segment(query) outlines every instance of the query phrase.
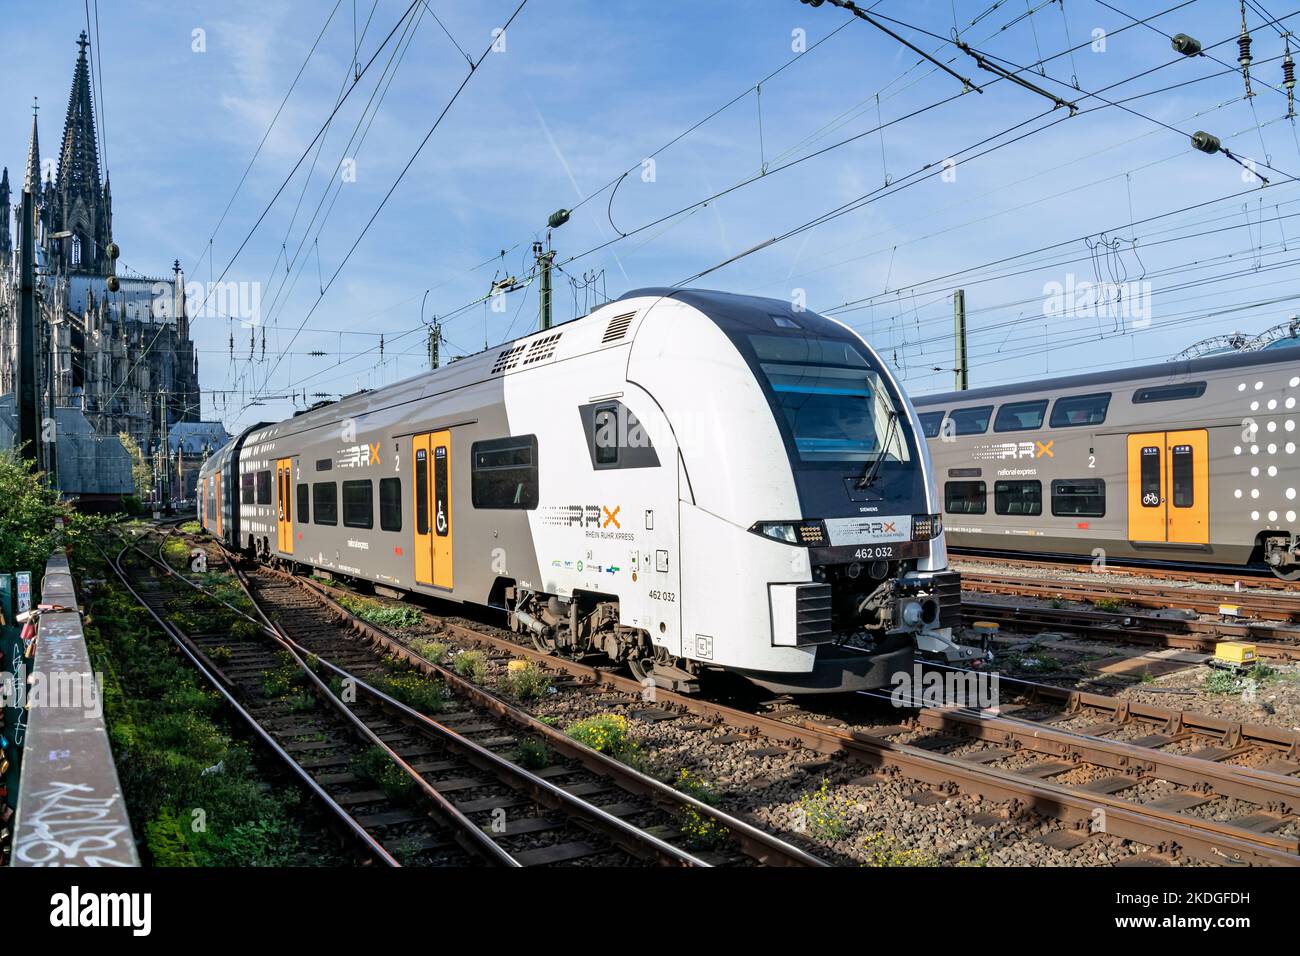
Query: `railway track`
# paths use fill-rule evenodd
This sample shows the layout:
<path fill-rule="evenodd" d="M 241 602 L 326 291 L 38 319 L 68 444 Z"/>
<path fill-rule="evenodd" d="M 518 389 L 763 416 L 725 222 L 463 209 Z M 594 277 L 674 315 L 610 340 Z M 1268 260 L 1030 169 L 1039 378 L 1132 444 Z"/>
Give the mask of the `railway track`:
<path fill-rule="evenodd" d="M 1132 577 L 1227 586 L 1233 589 L 1239 582 L 1242 586 L 1282 593 L 1300 594 L 1300 581 L 1284 581 L 1266 571 L 1247 569 L 1228 571 L 1216 571 L 1187 566 L 1174 568 L 1151 565 L 1124 565 L 1111 560 L 1106 563 L 1105 576 Z M 964 578 L 969 574 L 979 573 L 970 566 L 995 563 L 1006 568 L 1031 575 L 1047 570 L 1097 574 L 1092 569 L 1092 558 L 1064 561 L 1011 556 L 1001 552 L 993 553 L 950 549 L 952 568 L 961 572 Z"/>
<path fill-rule="evenodd" d="M 1201 614 L 1217 615 L 1223 605 L 1235 605 L 1244 616 L 1256 621 L 1300 623 L 1300 594 L 1252 591 L 1210 591 L 1194 588 L 1137 584 L 1100 577 L 1096 582 L 1050 579 L 1035 579 L 999 574 L 967 571 L 962 574 L 963 588 L 980 593 L 1063 599 L 1084 602 L 1112 600 L 1134 607 L 1163 609 L 1174 606 Z"/>
<path fill-rule="evenodd" d="M 1015 605 L 979 600 L 964 594 L 961 607 L 963 623 L 969 626 L 985 621 L 1028 634 L 1044 631 L 1064 632 L 1095 640 L 1173 648 L 1213 655 L 1216 644 L 1226 641 L 1244 641 L 1254 644 L 1260 658 L 1291 662 L 1300 661 L 1300 629 L 1273 626 L 1263 623 L 1240 624 L 1165 616 L 1117 613 L 1090 609 Z"/>
<path fill-rule="evenodd" d="M 260 620 L 265 639 L 277 641 L 329 682 L 323 685 L 340 705 L 398 758 L 409 762 L 425 793 L 491 843 L 495 861 L 507 865 L 620 865 L 640 861 L 672 865 L 746 864 L 817 866 L 826 864 L 810 854 L 609 757 L 589 749 L 447 670 L 415 655 L 324 600 L 286 574 L 258 567 L 248 576 L 237 568 L 232 571 Z M 436 679 L 455 696 L 432 718 L 401 703 L 379 688 L 389 681 L 391 660 L 415 673 Z M 505 758 L 523 738 L 539 739 L 560 758 L 534 773 Z M 680 826 L 684 813 L 708 822 L 711 833 L 721 835 L 720 846 L 696 855 L 683 845 L 689 840 Z M 161 560 L 149 559 L 174 580 L 203 591 Z M 199 642 L 201 651 L 214 650 L 213 640 L 230 642 L 227 635 Z M 352 687 L 357 699 L 344 705 L 337 692 Z"/>
<path fill-rule="evenodd" d="M 1088 839 L 1095 830 L 1157 848 L 1177 847 L 1192 858 L 1217 864 L 1300 865 L 1300 837 L 1294 834 L 1300 803 L 1300 780 L 1283 772 L 1297 756 L 1293 738 L 1270 739 L 1267 731 L 1251 728 L 1252 740 L 1276 751 L 1276 769 L 1235 767 L 1222 761 L 1244 751 L 1228 746 L 1210 754 L 1214 744 L 1232 744 L 1234 731 L 1191 719 L 1180 730 L 1172 714 L 1165 716 L 1166 738 L 1104 740 L 1097 725 L 1088 733 L 956 707 L 922 708 L 896 726 L 866 731 L 812 717 L 796 707 L 774 714 L 755 713 L 704 699 L 657 690 L 657 720 L 692 716 L 722 723 L 738 732 L 766 738 L 769 742 L 846 756 L 878 772 L 893 772 L 949 792 L 954 789 L 1065 821 L 1075 829 L 1063 831 L 1060 844 L 1064 849 Z M 499 655 L 523 658 L 567 674 L 596 688 L 639 694 L 640 683 L 619 674 L 542 653 L 494 633 L 442 619 L 439 624 L 448 636 Z M 1124 789 L 1158 782 L 1168 792 L 1146 803 L 1123 798 Z M 1156 748 L 1200 737 L 1210 738 L 1201 755 L 1162 753 Z M 1112 724 L 1158 717 L 1149 710 L 1114 705 Z M 1243 811 L 1221 819 L 1202 813 L 1221 796 L 1240 804 Z M 1107 706 L 1099 694 L 1074 697 L 1076 711 Z M 302 584 L 329 599 L 344 593 L 313 581 Z"/>

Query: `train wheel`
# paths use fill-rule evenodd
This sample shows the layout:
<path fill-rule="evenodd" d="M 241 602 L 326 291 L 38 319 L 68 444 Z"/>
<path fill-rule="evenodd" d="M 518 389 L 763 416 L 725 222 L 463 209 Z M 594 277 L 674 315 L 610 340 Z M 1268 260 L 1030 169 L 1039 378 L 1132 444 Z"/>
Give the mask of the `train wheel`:
<path fill-rule="evenodd" d="M 1292 566 L 1288 568 L 1282 568 L 1275 566 L 1270 566 L 1273 574 L 1280 579 L 1286 581 L 1300 581 L 1300 566 Z"/>

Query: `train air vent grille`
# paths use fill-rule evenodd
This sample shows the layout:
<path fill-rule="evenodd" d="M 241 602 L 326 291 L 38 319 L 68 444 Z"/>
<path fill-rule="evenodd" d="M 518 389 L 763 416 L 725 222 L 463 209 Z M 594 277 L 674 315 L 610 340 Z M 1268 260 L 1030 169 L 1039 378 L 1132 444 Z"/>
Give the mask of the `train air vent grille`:
<path fill-rule="evenodd" d="M 618 341 L 624 337 L 636 313 L 634 312 L 613 317 L 608 324 L 602 339 L 602 344 Z"/>
<path fill-rule="evenodd" d="M 494 365 L 491 370 L 491 374 L 503 373 L 515 367 L 518 363 L 520 355 L 524 351 L 525 346 L 521 344 L 502 350 L 498 355 Z"/>
<path fill-rule="evenodd" d="M 551 358 L 554 354 L 559 339 L 562 333 L 558 332 L 535 340 L 529 345 L 527 353 L 523 360 L 524 365 L 532 364 Z"/>
<path fill-rule="evenodd" d="M 831 610 L 832 604 L 832 590 L 830 585 L 818 584 L 799 586 L 796 598 L 796 643 L 800 645 L 820 643 L 830 640 L 832 636 Z"/>

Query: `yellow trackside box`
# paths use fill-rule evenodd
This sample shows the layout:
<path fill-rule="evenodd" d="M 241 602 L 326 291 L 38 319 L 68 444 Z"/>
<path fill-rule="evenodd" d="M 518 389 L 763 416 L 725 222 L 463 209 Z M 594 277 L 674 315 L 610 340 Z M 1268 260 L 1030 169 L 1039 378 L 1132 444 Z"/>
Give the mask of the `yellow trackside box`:
<path fill-rule="evenodd" d="M 1216 645 L 1215 657 L 1217 661 L 1234 666 L 1240 666 L 1254 663 L 1257 658 L 1256 645 L 1240 642 L 1221 642 Z"/>

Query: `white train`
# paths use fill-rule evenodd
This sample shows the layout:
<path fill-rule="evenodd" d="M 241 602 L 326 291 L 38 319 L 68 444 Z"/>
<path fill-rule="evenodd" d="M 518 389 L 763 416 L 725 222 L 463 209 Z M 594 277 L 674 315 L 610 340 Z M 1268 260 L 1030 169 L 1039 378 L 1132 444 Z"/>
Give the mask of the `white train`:
<path fill-rule="evenodd" d="M 688 690 L 706 668 L 727 668 L 771 689 L 829 692 L 888 686 L 892 673 L 909 670 L 915 650 L 966 655 L 947 640 L 959 610 L 959 579 L 949 570 L 930 459 L 915 412 L 893 374 L 870 346 L 845 326 L 779 301 L 704 291 L 652 289 L 635 292 L 584 317 L 409 379 L 246 431 L 209 461 L 200 476 L 201 521 L 228 544 L 262 558 L 325 570 L 403 592 L 504 608 L 515 629 L 545 649 L 564 654 L 603 653 L 664 686 Z"/>

